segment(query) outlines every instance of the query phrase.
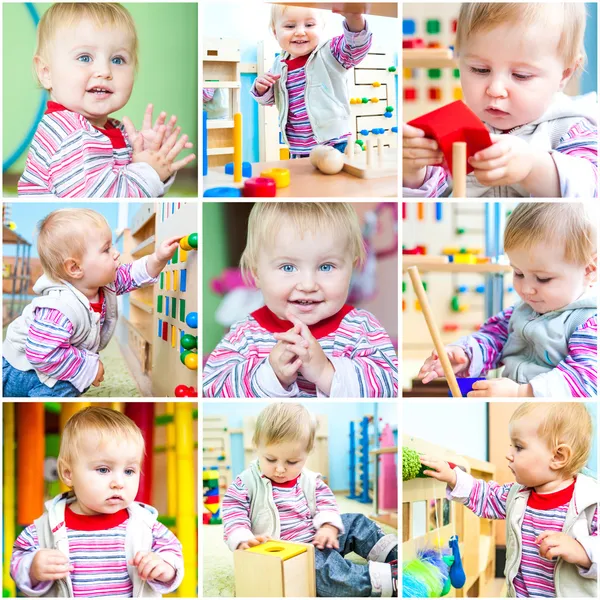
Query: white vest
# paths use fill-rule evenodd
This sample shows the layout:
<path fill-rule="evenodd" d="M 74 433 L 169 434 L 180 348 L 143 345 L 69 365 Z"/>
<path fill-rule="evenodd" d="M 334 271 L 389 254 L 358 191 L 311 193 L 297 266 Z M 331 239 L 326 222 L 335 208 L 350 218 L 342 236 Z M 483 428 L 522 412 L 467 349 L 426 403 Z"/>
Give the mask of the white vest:
<path fill-rule="evenodd" d="M 69 557 L 69 548 L 67 530 L 65 523 L 65 507 L 76 499 L 72 492 L 66 492 L 45 503 L 47 511 L 39 518 L 34 521 L 38 538 L 40 549 L 58 549 Z M 131 560 L 138 551 L 152 551 L 152 532 L 153 526 L 156 521 L 156 510 L 141 503 L 134 502 L 127 509 L 129 513 L 129 520 L 127 524 L 125 547 L 127 563 Z M 128 572 L 133 585 L 133 597 L 163 597 L 140 579 L 137 568 L 128 564 Z M 65 579 L 56 580 L 48 592 L 41 596 L 45 597 L 73 597 L 73 591 L 71 579 L 69 575 Z M 143 595 L 139 595 L 143 585 Z"/>
<path fill-rule="evenodd" d="M 516 483 L 511 488 L 507 497 L 506 510 L 506 557 L 505 574 L 507 586 L 507 597 L 516 597 L 513 581 L 517 574 L 522 556 L 522 538 L 521 529 L 530 490 Z M 576 479 L 573 497 L 569 505 L 562 532 L 575 538 L 579 535 L 589 534 L 592 521 L 600 494 L 597 482 L 593 479 L 582 474 L 578 474 Z M 580 576 L 577 565 L 566 562 L 560 556 L 556 562 L 554 574 L 555 591 L 558 598 L 569 597 L 582 597 L 593 598 L 597 597 L 597 580 Z"/>

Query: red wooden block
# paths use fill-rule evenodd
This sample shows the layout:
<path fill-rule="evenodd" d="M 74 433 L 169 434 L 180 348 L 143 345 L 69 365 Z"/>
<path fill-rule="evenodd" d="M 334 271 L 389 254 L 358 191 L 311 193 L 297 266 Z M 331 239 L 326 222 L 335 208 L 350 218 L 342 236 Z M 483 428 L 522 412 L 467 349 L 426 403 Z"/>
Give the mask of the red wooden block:
<path fill-rule="evenodd" d="M 417 96 L 417 90 L 414 88 L 405 88 L 404 91 L 404 100 L 409 101 L 416 100 Z"/>
<path fill-rule="evenodd" d="M 447 323 L 443 325 L 443 331 L 446 332 L 454 332 L 458 330 L 459 329 L 459 325 L 455 323 Z"/>
<path fill-rule="evenodd" d="M 442 48 L 441 43 L 437 42 L 429 42 L 427 46 L 429 48 Z"/>
<path fill-rule="evenodd" d="M 403 40 L 403 46 L 402 44 L 403 49 L 409 49 L 424 48 L 425 46 L 423 39 L 419 38 L 415 38 L 411 39 Z"/>
<path fill-rule="evenodd" d="M 163 322 L 162 338 L 164 341 L 168 341 L 168 334 L 169 326 L 167 322 Z"/>
<path fill-rule="evenodd" d="M 429 95 L 429 99 L 433 101 L 437 101 L 441 100 L 441 89 L 436 87 L 430 87 L 428 91 Z"/>
<path fill-rule="evenodd" d="M 243 193 L 243 197 L 276 197 L 276 185 L 274 180 L 270 178 L 258 177 L 254 177 L 246 180 L 244 184 Z"/>
<path fill-rule="evenodd" d="M 457 29 L 457 20 L 455 19 L 452 21 L 451 30 L 452 33 L 456 33 Z"/>
<path fill-rule="evenodd" d="M 409 122 L 411 126 L 422 129 L 427 137 L 435 139 L 444 155 L 448 168 L 452 173 L 452 143 L 459 141 L 467 142 L 467 159 L 476 153 L 490 146 L 492 142 L 489 134 L 485 126 L 473 112 L 463 102 L 459 100 L 435 110 Z M 467 173 L 473 172 L 473 168 L 467 163 Z"/>

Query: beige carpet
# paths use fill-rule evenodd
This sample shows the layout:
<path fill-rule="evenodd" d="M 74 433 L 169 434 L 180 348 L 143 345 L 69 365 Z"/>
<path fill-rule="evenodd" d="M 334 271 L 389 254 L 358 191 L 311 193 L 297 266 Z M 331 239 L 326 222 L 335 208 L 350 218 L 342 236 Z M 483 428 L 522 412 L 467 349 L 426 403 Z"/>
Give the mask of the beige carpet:
<path fill-rule="evenodd" d="M 233 569 L 233 555 L 223 541 L 223 525 L 202 525 L 203 551 L 203 597 L 234 597 Z M 341 513 L 359 513 L 369 516 L 372 512 L 372 504 L 362 504 L 356 501 L 347 499 L 343 495 L 335 494 Z M 364 559 L 351 552 L 346 558 L 356 563 L 367 563 Z M 378 524 L 385 533 L 396 533 L 398 530 L 382 524 Z"/>

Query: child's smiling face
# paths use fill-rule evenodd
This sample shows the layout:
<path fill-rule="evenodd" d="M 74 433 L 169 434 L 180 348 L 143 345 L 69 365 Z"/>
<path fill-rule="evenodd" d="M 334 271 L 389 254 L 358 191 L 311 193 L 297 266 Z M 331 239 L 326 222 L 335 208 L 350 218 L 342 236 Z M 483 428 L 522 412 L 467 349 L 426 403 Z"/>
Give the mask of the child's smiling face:
<path fill-rule="evenodd" d="M 552 102 L 553 94 L 564 87 L 573 69 L 566 69 L 558 52 L 562 26 L 557 17 L 549 15 L 547 19 L 528 25 L 505 23 L 490 30 L 471 33 L 466 40 L 459 56 L 461 83 L 465 102 L 481 120 L 500 130 L 507 130 L 534 121 L 540 117 Z"/>
<path fill-rule="evenodd" d="M 538 313 L 542 314 L 563 308 L 583 295 L 595 278 L 595 257 L 589 265 L 578 265 L 565 260 L 565 254 L 564 244 L 552 242 L 536 244 L 527 250 L 518 248 L 507 251 L 514 273 L 513 285 L 518 295 Z"/>
<path fill-rule="evenodd" d="M 57 30 L 55 37 L 48 50 L 47 62 L 42 59 L 36 59 L 38 77 L 46 89 L 50 90 L 52 100 L 85 117 L 96 127 L 104 127 L 108 116 L 123 107 L 130 98 L 134 81 L 135 69 L 133 52 L 134 42 L 130 33 L 125 30 L 106 26 L 99 28 L 91 19 L 83 18 L 72 27 L 62 27 Z"/>
<path fill-rule="evenodd" d="M 347 298 L 353 266 L 353 259 L 346 234 L 341 231 L 324 230 L 316 233 L 305 231 L 301 237 L 293 224 L 288 218 L 283 223 L 268 245 L 264 245 L 259 253 L 257 266 L 253 274 L 257 286 L 261 289 L 266 306 L 281 319 L 285 319 L 288 312 L 307 325 L 313 325 L 337 313 L 343 306 Z"/>
<path fill-rule="evenodd" d="M 315 11 L 311 9 L 290 6 L 286 8 L 285 12 L 280 16 L 275 25 L 274 33 L 281 48 L 289 53 L 293 59 L 294 58 L 310 54 L 318 45 L 323 29 L 323 23 L 319 20 Z"/>

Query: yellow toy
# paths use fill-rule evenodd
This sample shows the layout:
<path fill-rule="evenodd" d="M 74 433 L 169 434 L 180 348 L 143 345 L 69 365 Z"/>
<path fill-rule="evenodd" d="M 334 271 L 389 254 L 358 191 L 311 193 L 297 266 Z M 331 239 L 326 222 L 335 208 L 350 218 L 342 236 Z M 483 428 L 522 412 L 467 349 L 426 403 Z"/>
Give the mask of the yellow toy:
<path fill-rule="evenodd" d="M 235 550 L 234 555 L 235 592 L 237 597 L 316 597 L 316 587 L 314 553 L 314 546 L 310 544 L 285 542 L 277 540 L 271 540 L 267 542 L 245 550 Z"/>

